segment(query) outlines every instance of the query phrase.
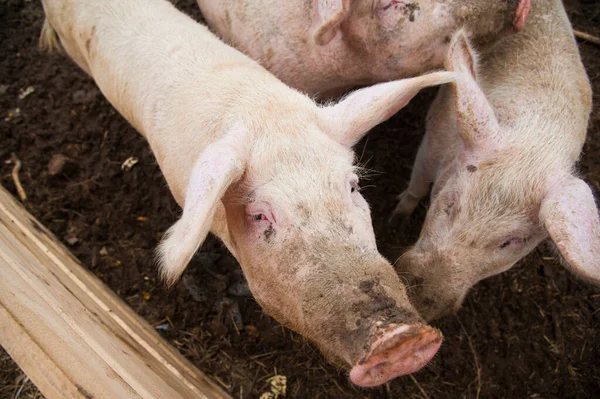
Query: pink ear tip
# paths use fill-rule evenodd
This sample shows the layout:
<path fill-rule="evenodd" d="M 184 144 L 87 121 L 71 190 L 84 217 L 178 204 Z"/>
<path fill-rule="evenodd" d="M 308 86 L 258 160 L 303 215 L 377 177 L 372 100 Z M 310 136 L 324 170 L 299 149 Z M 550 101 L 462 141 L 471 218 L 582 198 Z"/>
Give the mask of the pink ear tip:
<path fill-rule="evenodd" d="M 517 8 L 514 21 L 513 20 L 513 25 L 516 31 L 518 32 L 524 29 L 525 24 L 531 9 L 531 0 L 521 0 Z"/>

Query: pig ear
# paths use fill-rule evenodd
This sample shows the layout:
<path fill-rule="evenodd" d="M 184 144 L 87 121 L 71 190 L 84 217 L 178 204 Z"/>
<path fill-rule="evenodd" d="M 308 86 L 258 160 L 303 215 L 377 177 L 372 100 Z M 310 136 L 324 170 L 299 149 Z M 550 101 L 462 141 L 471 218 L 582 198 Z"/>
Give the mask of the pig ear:
<path fill-rule="evenodd" d="M 382 83 L 358 90 L 350 94 L 336 104 L 327 106 L 320 109 L 328 129 L 329 134 L 339 142 L 349 147 L 353 146 L 372 128 L 388 119 L 402 108 L 423 88 L 447 83 L 455 80 L 455 74 L 448 72 L 440 71 L 417 77 Z"/>
<path fill-rule="evenodd" d="M 580 179 L 570 176 L 566 181 L 555 186 L 546 196 L 541 205 L 540 212 L 540 219 L 553 241 L 573 272 L 600 285 L 600 221 L 597 208 L 591 190 L 587 184 Z"/>
<path fill-rule="evenodd" d="M 487 150 L 498 145 L 499 133 L 500 129 L 494 112 L 485 95 L 477 83 L 477 63 L 476 54 L 471 47 L 462 29 L 453 36 L 446 62 L 446 68 L 450 71 L 459 72 L 459 77 L 452 87 L 457 113 L 457 129 L 467 150 Z"/>
<path fill-rule="evenodd" d="M 328 43 L 334 38 L 338 31 L 340 25 L 347 16 L 350 9 L 350 0 L 316 0 L 315 21 L 313 31 L 314 39 L 317 45 L 324 45 Z"/>
<path fill-rule="evenodd" d="M 187 186 L 183 213 L 180 219 L 166 232 L 163 240 L 157 250 L 160 272 L 163 279 L 169 285 L 175 282 L 183 272 L 188 263 L 205 239 L 210 229 L 215 211 L 221 199 L 230 185 L 239 180 L 244 172 L 244 160 L 232 145 L 224 139 L 208 146 L 200 156 L 193 167 Z"/>

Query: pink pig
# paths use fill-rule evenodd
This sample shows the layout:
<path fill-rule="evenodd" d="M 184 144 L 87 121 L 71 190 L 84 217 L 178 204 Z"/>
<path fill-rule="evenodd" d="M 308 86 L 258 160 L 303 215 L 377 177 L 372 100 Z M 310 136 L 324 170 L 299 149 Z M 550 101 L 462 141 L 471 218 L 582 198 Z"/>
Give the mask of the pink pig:
<path fill-rule="evenodd" d="M 596 284 L 600 284 L 600 222 L 593 195 L 588 185 L 575 175 L 574 167 L 583 146 L 592 102 L 590 85 L 581 61 L 570 23 L 560 0 L 533 0 L 531 15 L 523 31 L 475 51 L 462 31 L 454 36 L 446 63 L 449 70 L 459 71 L 463 78 L 450 86 L 442 87 L 428 114 L 427 131 L 417 155 L 408 189 L 400 195 L 395 213 L 407 217 L 428 191 L 430 182 L 434 182 L 431 202 L 421 234 L 416 245 L 401 257 L 396 266 L 401 275 L 412 276 L 409 297 L 426 320 L 441 316 L 459 308 L 468 290 L 480 280 L 507 270 L 549 236 L 564 259 L 564 265 L 580 276 Z"/>
<path fill-rule="evenodd" d="M 211 27 L 226 41 L 256 60 L 287 84 L 309 94 L 327 98 L 339 94 L 351 87 L 416 75 L 442 67 L 452 34 L 461 26 L 465 26 L 474 41 L 487 42 L 507 33 L 522 29 L 529 10 L 530 0 L 490 1 L 478 0 L 289 0 L 284 2 L 275 0 L 197 0 L 204 16 Z"/>
<path fill-rule="evenodd" d="M 362 386 L 374 386 L 422 368 L 436 353 L 442 342 L 441 332 L 426 325 L 409 302 L 405 290 L 392 265 L 378 253 L 368 205 L 359 192 L 359 170 L 354 166 L 355 156 L 351 148 L 367 132 L 403 107 L 422 88 L 454 81 L 456 73 L 440 72 L 360 89 L 336 104 L 320 105 L 307 96 L 285 85 L 253 60 L 222 42 L 204 27 L 178 11 L 165 0 L 105 0 L 101 1 L 43 0 L 47 20 L 41 39 L 50 44 L 58 37 L 68 55 L 91 76 L 109 101 L 148 141 L 174 197 L 184 210 L 181 217 L 168 231 L 159 248 L 161 272 L 169 283 L 175 282 L 210 231 L 219 237 L 239 261 L 255 299 L 272 317 L 315 343 L 331 361 L 350 370 L 351 381 Z"/>

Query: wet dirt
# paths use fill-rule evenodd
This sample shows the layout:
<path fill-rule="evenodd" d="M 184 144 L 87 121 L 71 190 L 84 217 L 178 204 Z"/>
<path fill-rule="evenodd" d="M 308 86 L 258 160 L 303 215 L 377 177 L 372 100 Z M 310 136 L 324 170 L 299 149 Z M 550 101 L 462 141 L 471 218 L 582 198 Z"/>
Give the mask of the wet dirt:
<path fill-rule="evenodd" d="M 39 1 L 0 0 L 0 184 L 16 195 L 11 175 L 12 165 L 5 163 L 14 152 L 22 163 L 20 178 L 28 197 L 24 205 L 94 273 L 148 321 L 179 351 L 236 397 L 255 398 L 270 390 L 269 377 L 286 375 L 288 398 L 446 398 L 469 397 L 585 398 L 600 395 L 600 291 L 572 276 L 560 266 L 552 251 L 544 244 L 510 271 L 482 282 L 471 291 L 458 315 L 434 323 L 446 336 L 440 352 L 429 365 L 412 377 L 402 377 L 380 388 L 360 389 L 350 383 L 347 374 L 329 365 L 314 347 L 264 314 L 247 292 L 239 266 L 218 240 L 210 236 L 185 272 L 184 279 L 169 290 L 159 283 L 153 256 L 158 240 L 181 212 L 172 197 L 146 142 L 106 101 L 88 76 L 62 55 L 39 52 L 37 42 L 43 19 Z M 424 131 L 424 116 L 435 91 L 429 89 L 388 122 L 377 128 L 355 148 L 363 164 L 376 172 L 363 184 L 363 192 L 371 207 L 380 250 L 392 261 L 416 239 L 428 204 L 421 204 L 404 234 L 386 226 L 388 216 L 396 205 L 395 196 L 405 188 L 420 139 Z M 596 94 L 592 121 L 579 171 L 597 193 L 600 189 L 600 97 Z M 576 29 L 600 36 L 600 4 L 591 0 L 567 0 L 568 10 Z M 596 92 L 600 94 L 600 47 L 580 41 L 582 56 Z M 5 383 L 19 373 L 13 363 L 2 361 L 0 397 L 13 397 L 12 386 Z M 173 1 L 199 21 L 201 16 L 194 0 Z"/>

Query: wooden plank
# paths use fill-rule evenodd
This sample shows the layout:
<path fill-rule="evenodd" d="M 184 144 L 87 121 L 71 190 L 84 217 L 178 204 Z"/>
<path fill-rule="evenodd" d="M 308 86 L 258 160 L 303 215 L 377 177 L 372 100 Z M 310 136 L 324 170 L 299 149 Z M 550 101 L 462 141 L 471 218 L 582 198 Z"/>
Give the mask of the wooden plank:
<path fill-rule="evenodd" d="M 137 315 L 98 279 L 83 268 L 67 249 L 63 246 L 10 195 L 0 186 L 0 343 L 48 398 L 230 398 L 219 387 L 184 358 L 158 335 L 151 326 Z"/>
<path fill-rule="evenodd" d="M 26 373 L 35 383 L 40 390 L 49 398 L 56 398 L 60 397 L 69 398 L 86 398 L 87 394 L 83 389 L 78 388 L 77 384 L 72 381 L 59 369 L 55 367 L 55 363 L 52 360 L 37 344 L 26 331 L 8 312 L 1 304 L 0 307 L 0 334 L 4 348 L 16 359 L 26 359 L 22 363 L 28 365 L 32 365 L 35 367 L 28 367 Z"/>

